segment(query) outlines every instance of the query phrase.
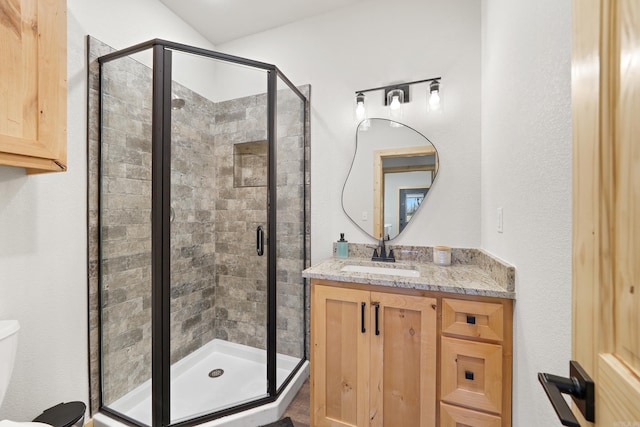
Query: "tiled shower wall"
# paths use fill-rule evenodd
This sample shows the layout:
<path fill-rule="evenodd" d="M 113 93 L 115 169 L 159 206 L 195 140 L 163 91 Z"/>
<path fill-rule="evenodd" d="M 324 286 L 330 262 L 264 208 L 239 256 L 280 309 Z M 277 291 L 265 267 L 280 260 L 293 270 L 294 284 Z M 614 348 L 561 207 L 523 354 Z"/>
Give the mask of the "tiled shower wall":
<path fill-rule="evenodd" d="M 216 288 L 215 331 L 216 337 L 262 349 L 266 348 L 267 282 L 267 253 L 259 257 L 256 252 L 256 229 L 260 224 L 266 229 L 267 219 L 267 192 L 266 181 L 234 183 L 234 149 L 235 144 L 256 145 L 267 138 L 266 126 L 267 122 L 266 95 L 261 95 L 221 102 L 216 105 L 215 148 L 215 171 L 218 184 L 215 196 L 216 222 L 215 237 L 217 257 L 216 262 Z M 244 177 L 253 169 L 258 169 L 254 175 L 265 177 L 267 163 L 258 161 L 248 165 L 244 162 L 240 167 L 245 170 Z M 246 160 L 247 154 L 237 158 Z"/>
<path fill-rule="evenodd" d="M 171 133 L 171 208 L 170 217 L 171 261 L 171 346 L 170 359 L 172 364 L 196 350 L 214 338 L 213 326 L 214 320 L 216 247 L 213 241 L 216 217 L 214 197 L 217 181 L 215 175 L 215 157 L 210 127 L 213 123 L 215 104 L 203 97 L 173 82 L 172 87 L 173 96 L 186 100 L 183 109 L 172 110 Z"/>
<path fill-rule="evenodd" d="M 266 94 L 214 103 L 183 87 L 174 83 L 173 94 L 185 100 L 184 109 L 172 111 L 171 334 L 171 363 L 189 354 L 215 337 L 260 348 L 266 347 L 266 254 L 259 258 L 255 252 L 255 230 L 258 225 L 266 226 L 266 185 L 246 179 L 244 187 L 234 182 L 234 154 L 241 143 L 254 143 L 258 148 L 266 139 Z M 117 81 L 102 83 L 105 95 L 103 137 L 106 144 L 103 150 L 103 284 L 103 402 L 108 404 L 151 377 L 151 277 L 150 273 L 151 143 L 151 71 L 145 66 L 128 58 L 117 60 L 117 72 L 109 74 Z M 303 356 L 303 284 L 301 274 L 304 245 L 299 233 L 309 231 L 301 211 L 305 204 L 304 187 L 309 185 L 309 177 L 301 174 L 309 149 L 304 146 L 303 128 L 292 123 L 281 127 L 279 118 L 279 186 L 289 173 L 289 191 L 281 191 L 278 223 L 286 250 L 278 249 L 278 304 L 282 311 L 278 318 L 278 351 L 299 357 Z M 91 400 L 93 413 L 97 410 L 99 393 L 98 352 L 98 164 L 97 64 L 94 59 L 113 50 L 94 39 L 90 40 L 90 93 L 89 192 Z M 287 114 L 295 115 L 297 97 L 286 101 L 286 91 L 281 91 L 278 107 L 286 124 Z M 244 157 L 245 174 L 260 176 L 260 158 Z"/>

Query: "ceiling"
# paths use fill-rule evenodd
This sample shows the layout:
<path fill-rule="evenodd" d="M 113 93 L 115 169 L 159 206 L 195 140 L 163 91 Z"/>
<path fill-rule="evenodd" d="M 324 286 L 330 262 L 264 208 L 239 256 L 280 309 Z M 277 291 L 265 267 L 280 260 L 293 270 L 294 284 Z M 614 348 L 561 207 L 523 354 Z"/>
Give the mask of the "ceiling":
<path fill-rule="evenodd" d="M 215 45 L 222 44 L 232 40 L 288 24 L 297 21 L 344 7 L 367 1 L 368 0 L 187 0 L 159 0 L 202 35 Z"/>

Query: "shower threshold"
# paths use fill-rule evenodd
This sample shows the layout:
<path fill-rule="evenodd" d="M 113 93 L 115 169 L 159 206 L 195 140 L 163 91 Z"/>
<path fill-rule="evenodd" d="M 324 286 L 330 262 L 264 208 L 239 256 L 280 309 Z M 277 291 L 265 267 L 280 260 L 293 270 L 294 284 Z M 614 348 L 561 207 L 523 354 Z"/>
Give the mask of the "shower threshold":
<path fill-rule="evenodd" d="M 263 350 L 218 339 L 215 339 L 171 366 L 171 410 L 172 424 L 218 411 L 267 396 L 266 369 L 266 352 Z M 264 424 L 278 420 L 308 376 L 308 361 L 304 365 L 275 402 L 201 424 L 206 427 L 221 426 L 251 426 Z M 150 379 L 107 407 L 147 425 L 151 425 L 151 381 Z M 279 387 L 302 359 L 277 353 L 277 387 Z M 125 425 L 99 412 L 94 418 L 95 427 L 116 427 Z"/>

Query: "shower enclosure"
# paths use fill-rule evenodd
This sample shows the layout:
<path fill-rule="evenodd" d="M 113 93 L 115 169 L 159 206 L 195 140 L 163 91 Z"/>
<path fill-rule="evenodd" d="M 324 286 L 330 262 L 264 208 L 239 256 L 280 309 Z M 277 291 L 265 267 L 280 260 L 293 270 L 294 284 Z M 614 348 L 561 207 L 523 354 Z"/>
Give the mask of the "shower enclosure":
<path fill-rule="evenodd" d="M 154 427 L 197 424 L 273 402 L 306 364 L 305 288 L 301 273 L 307 264 L 307 220 L 308 192 L 305 188 L 306 163 L 305 148 L 307 99 L 274 65 L 160 40 L 154 40 L 99 57 L 99 128 L 97 233 L 98 239 L 100 411 L 126 423 Z"/>

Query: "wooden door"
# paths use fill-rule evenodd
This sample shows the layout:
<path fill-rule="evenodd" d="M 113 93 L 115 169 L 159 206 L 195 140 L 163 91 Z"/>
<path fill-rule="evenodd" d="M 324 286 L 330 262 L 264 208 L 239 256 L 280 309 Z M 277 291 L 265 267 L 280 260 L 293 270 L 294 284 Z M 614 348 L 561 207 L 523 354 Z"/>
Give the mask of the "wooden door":
<path fill-rule="evenodd" d="M 367 426 L 369 385 L 369 327 L 368 322 L 369 292 L 321 285 L 313 285 L 311 311 L 312 337 L 311 381 L 312 425 L 316 427 L 330 426 L 334 427 Z"/>
<path fill-rule="evenodd" d="M 437 300 L 432 298 L 371 292 L 371 318 L 369 331 L 371 335 L 371 373 L 369 417 L 371 426 L 399 426 L 434 427 L 436 416 L 436 329 Z"/>
<path fill-rule="evenodd" d="M 573 356 L 585 369 L 595 382 L 596 392 L 595 407 L 596 423 L 588 423 L 574 410 L 582 426 L 621 427 L 640 425 L 640 25 L 640 3 L 636 0 L 573 0 L 572 100 L 573 121 Z"/>

